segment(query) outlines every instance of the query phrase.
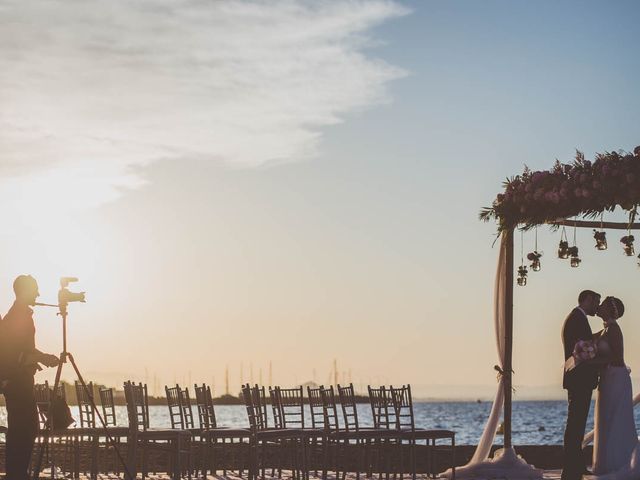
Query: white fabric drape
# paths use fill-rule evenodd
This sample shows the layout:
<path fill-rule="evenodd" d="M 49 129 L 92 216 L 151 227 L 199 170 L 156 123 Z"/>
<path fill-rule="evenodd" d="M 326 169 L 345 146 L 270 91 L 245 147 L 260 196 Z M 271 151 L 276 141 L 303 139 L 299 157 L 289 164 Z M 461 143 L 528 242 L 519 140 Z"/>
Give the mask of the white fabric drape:
<path fill-rule="evenodd" d="M 502 371 L 504 367 L 505 343 L 505 303 L 503 300 L 506 294 L 506 236 L 502 235 L 501 242 L 496 272 L 494 292 L 494 323 L 499 363 L 500 368 Z M 468 465 L 472 465 L 487 460 L 496 435 L 503 409 L 504 403 L 504 385 L 503 376 L 500 374 L 497 392 L 493 404 L 492 409 L 477 447 L 471 460 Z"/>
<path fill-rule="evenodd" d="M 502 375 L 500 375 L 497 390 L 490 414 L 473 456 L 468 465 L 456 468 L 456 477 L 461 478 L 475 476 L 474 466 L 488 460 L 502 414 L 504 403 L 504 383 Z M 498 365 L 502 371 L 504 364 L 505 342 L 505 311 L 504 300 L 506 285 L 506 236 L 502 235 L 496 271 L 494 293 L 494 323 L 499 363 Z M 446 471 L 447 476 L 451 477 L 451 471 Z"/>
<path fill-rule="evenodd" d="M 496 394 L 490 414 L 475 452 L 469 463 L 456 469 L 455 474 L 456 479 L 490 479 L 494 478 L 513 479 L 542 479 L 542 471 L 529 465 L 511 449 L 502 449 L 496 452 L 493 459 L 488 459 L 492 447 L 502 414 L 504 405 L 504 377 L 500 375 Z M 500 371 L 504 371 L 505 354 L 506 302 L 505 302 L 507 283 L 507 259 L 508 237 L 504 232 L 501 241 L 495 280 L 494 301 L 494 323 Z M 452 470 L 447 470 L 443 475 L 448 478 L 452 478 L 453 474 Z"/>

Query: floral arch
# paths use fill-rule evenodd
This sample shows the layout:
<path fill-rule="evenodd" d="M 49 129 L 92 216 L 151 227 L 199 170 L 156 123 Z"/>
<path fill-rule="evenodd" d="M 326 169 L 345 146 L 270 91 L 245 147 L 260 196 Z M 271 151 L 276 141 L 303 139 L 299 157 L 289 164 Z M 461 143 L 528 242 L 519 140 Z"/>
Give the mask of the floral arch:
<path fill-rule="evenodd" d="M 587 160 L 581 152 L 577 152 L 575 161 L 567 165 L 558 161 L 549 171 L 531 171 L 527 166 L 522 174 L 507 179 L 504 184 L 504 191 L 498 194 L 491 207 L 484 208 L 480 214 L 480 220 L 496 222 L 501 240 L 494 295 L 496 338 L 500 362 L 495 368 L 499 373 L 499 385 L 491 413 L 473 458 L 469 464 L 457 469 L 456 478 L 542 478 L 542 472 L 517 456 L 512 444 L 512 374 L 514 258 L 514 233 L 516 229 L 526 230 L 544 224 L 557 227 L 567 225 L 583 228 L 600 228 L 626 230 L 640 230 L 640 223 L 635 223 L 640 204 L 640 145 L 632 153 L 620 151 L 597 154 L 593 161 Z M 504 448 L 489 460 L 489 456 L 502 411 L 504 411 Z M 628 222 L 602 222 L 603 212 L 612 212 L 619 207 L 628 214 Z"/>

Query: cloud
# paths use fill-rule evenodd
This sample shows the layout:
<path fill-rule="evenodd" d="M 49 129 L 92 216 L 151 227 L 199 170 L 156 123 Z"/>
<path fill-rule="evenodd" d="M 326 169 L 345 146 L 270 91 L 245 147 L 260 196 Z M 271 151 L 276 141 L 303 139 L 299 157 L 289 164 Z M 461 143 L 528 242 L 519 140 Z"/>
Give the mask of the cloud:
<path fill-rule="evenodd" d="M 5 0 L 0 3 L 0 147 L 3 156 L 0 168 L 1 201 L 26 204 L 32 187 L 50 185 L 63 178 L 69 196 L 90 195 L 89 204 L 95 205 L 117 198 L 123 188 L 135 188 L 143 182 L 134 172 L 158 159 L 182 159 L 192 156 L 239 166 L 256 166 L 271 162 L 293 161 L 316 154 L 323 127 L 340 123 L 350 113 L 387 101 L 386 84 L 404 75 L 402 70 L 367 55 L 375 41 L 371 28 L 408 11 L 393 1 L 375 0 L 240 1 L 164 0 L 134 2 L 122 0 L 57 0 L 39 1 Z"/>

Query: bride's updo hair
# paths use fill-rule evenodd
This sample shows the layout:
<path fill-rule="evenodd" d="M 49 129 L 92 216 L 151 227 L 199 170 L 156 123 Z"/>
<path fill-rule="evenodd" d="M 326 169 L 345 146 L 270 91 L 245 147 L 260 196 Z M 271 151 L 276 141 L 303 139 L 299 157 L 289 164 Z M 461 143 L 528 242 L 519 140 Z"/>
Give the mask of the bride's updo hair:
<path fill-rule="evenodd" d="M 625 310 L 623 302 L 618 298 L 611 296 L 607 296 L 603 302 L 604 304 L 605 302 L 610 311 L 613 315 L 615 319 L 621 318 L 623 315 Z"/>

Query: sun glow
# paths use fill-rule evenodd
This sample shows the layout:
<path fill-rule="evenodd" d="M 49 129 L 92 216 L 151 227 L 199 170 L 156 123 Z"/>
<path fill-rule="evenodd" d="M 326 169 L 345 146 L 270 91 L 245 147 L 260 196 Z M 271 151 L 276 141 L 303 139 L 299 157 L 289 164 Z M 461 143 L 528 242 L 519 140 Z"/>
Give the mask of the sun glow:
<path fill-rule="evenodd" d="M 97 197 L 91 195 L 89 187 L 83 192 L 69 188 L 69 183 L 55 179 L 45 183 L 41 177 L 12 183 L 15 189 L 20 184 L 23 188 L 4 193 L 16 193 L 19 200 L 13 203 L 11 210 L 3 209 L 3 215 L 11 229 L 5 234 L 10 238 L 11 244 L 16 246 L 15 250 L 7 253 L 4 263 L 4 272 L 14 277 L 20 274 L 31 274 L 38 280 L 41 296 L 40 301 L 55 303 L 60 276 L 75 276 L 87 282 L 93 277 L 97 260 L 103 256 L 102 250 L 104 231 L 98 232 L 98 225 L 83 213 L 87 206 L 95 206 Z"/>

